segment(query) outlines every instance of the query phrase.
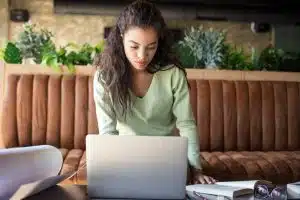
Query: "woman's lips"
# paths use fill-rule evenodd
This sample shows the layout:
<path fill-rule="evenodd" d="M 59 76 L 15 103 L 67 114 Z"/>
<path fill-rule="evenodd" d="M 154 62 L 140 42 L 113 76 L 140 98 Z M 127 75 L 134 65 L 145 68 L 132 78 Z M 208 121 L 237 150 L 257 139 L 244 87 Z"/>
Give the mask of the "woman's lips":
<path fill-rule="evenodd" d="M 142 66 L 146 64 L 146 62 L 136 62 L 137 64 Z"/>

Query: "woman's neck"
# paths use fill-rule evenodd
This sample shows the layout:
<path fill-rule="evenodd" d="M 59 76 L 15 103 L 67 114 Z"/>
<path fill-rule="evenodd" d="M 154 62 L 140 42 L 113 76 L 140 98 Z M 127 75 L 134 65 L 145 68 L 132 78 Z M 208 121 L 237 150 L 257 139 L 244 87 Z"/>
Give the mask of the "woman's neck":
<path fill-rule="evenodd" d="M 133 77 L 147 75 L 150 73 L 145 69 L 146 70 L 139 70 L 132 68 L 131 73 Z"/>

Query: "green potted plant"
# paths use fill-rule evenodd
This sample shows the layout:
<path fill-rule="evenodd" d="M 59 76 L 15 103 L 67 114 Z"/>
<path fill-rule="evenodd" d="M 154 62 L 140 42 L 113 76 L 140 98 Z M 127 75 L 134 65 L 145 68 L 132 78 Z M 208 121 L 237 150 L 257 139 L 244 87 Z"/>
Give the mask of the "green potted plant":
<path fill-rule="evenodd" d="M 52 42 L 53 35 L 51 32 L 46 29 L 37 29 L 37 28 L 36 24 L 26 23 L 25 23 L 23 27 L 23 29 L 18 36 L 16 43 L 16 47 L 21 51 L 22 58 L 23 56 L 24 63 L 39 64 L 42 62 L 43 52 L 45 48 L 49 48 L 47 50 L 56 48 L 55 47 L 53 40 Z"/>
<path fill-rule="evenodd" d="M 88 65 L 92 64 L 95 55 L 102 52 L 104 48 L 105 44 L 103 40 L 101 42 L 94 46 L 91 45 L 87 43 L 80 45 L 73 43 L 69 43 L 66 45 L 59 48 L 58 50 L 49 48 L 47 51 L 44 51 L 42 60 L 42 64 L 49 66 L 55 69 L 59 69 L 63 66 L 65 66 L 71 71 L 75 71 L 75 66 L 78 65 Z"/>
<path fill-rule="evenodd" d="M 241 46 L 239 48 L 235 45 L 230 44 L 226 44 L 226 48 L 224 50 L 224 55 L 221 65 L 220 63 L 220 67 L 221 69 L 234 70 L 260 70 L 258 62 L 259 57 L 255 48 L 252 48 L 251 55 L 246 54 Z"/>
<path fill-rule="evenodd" d="M 24 64 L 39 64 L 50 67 L 54 69 L 61 70 L 62 67 L 65 66 L 72 72 L 74 72 L 76 68 L 76 65 L 86 66 L 92 64 L 95 55 L 101 53 L 106 45 L 103 39 L 97 45 L 93 46 L 87 43 L 81 45 L 73 43 L 68 43 L 67 45 L 57 48 L 56 47 L 52 39 L 54 36 L 49 30 L 45 29 L 38 29 L 35 24 L 25 23 L 23 29 L 19 34 L 16 42 L 11 41 L 7 43 L 6 47 L 0 50 L 0 57 L 5 63 Z"/>
<path fill-rule="evenodd" d="M 223 59 L 224 55 L 225 42 L 226 36 L 226 30 L 218 31 L 211 28 L 207 29 L 209 30 L 204 30 L 203 25 L 196 28 L 192 27 L 185 31 L 184 39 L 177 43 L 183 48 L 185 48 L 190 51 L 191 55 L 195 58 L 194 64 L 199 65 L 199 64 L 205 68 L 210 69 L 216 69 L 221 63 Z"/>
<path fill-rule="evenodd" d="M 284 61 L 285 56 L 285 52 L 281 49 L 276 48 L 271 45 L 267 47 L 266 47 L 261 53 L 258 60 L 261 70 L 272 71 L 279 71 L 281 65 Z"/>
<path fill-rule="evenodd" d="M 15 43 L 11 42 L 8 42 L 5 47 L 6 48 L 0 49 L 0 60 L 4 61 L 6 63 L 17 64 L 21 64 L 22 62 L 22 58 L 20 50 L 16 47 Z"/>

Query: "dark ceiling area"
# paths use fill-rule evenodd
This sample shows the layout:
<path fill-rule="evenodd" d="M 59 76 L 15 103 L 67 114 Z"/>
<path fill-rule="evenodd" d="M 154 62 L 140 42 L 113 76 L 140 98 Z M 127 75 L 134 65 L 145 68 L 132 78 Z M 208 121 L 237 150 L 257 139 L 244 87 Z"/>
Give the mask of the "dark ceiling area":
<path fill-rule="evenodd" d="M 252 22 L 252 21 L 276 24 L 295 24 L 300 23 L 300 14 L 299 3 L 289 0 L 274 3 L 274 1 L 268 0 L 189 0 L 148 0 L 154 3 L 159 7 L 166 18 L 187 19 L 198 19 L 221 20 L 243 21 Z M 118 15 L 121 10 L 134 0 L 121 0 L 123 1 L 115 0 L 54 0 L 55 13 L 82 14 L 109 15 Z"/>

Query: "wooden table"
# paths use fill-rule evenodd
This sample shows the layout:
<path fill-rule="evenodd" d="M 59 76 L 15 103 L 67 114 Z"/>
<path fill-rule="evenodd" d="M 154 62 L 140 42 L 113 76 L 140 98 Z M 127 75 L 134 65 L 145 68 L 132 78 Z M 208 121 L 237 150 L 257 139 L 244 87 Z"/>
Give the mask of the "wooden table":
<path fill-rule="evenodd" d="M 55 199 L 62 200 L 89 200 L 89 198 L 87 194 L 87 185 L 56 185 L 35 195 L 34 195 L 23 200 L 51 200 Z M 251 194 L 251 196 L 247 196 L 239 198 L 237 199 L 242 200 L 254 200 L 254 198 Z M 109 199 L 104 199 L 107 200 Z"/>
<path fill-rule="evenodd" d="M 89 199 L 87 195 L 87 186 L 85 185 L 57 185 L 55 186 L 50 188 L 37 194 L 27 198 L 24 200 L 51 200 L 55 199 L 64 200 L 87 200 Z"/>

